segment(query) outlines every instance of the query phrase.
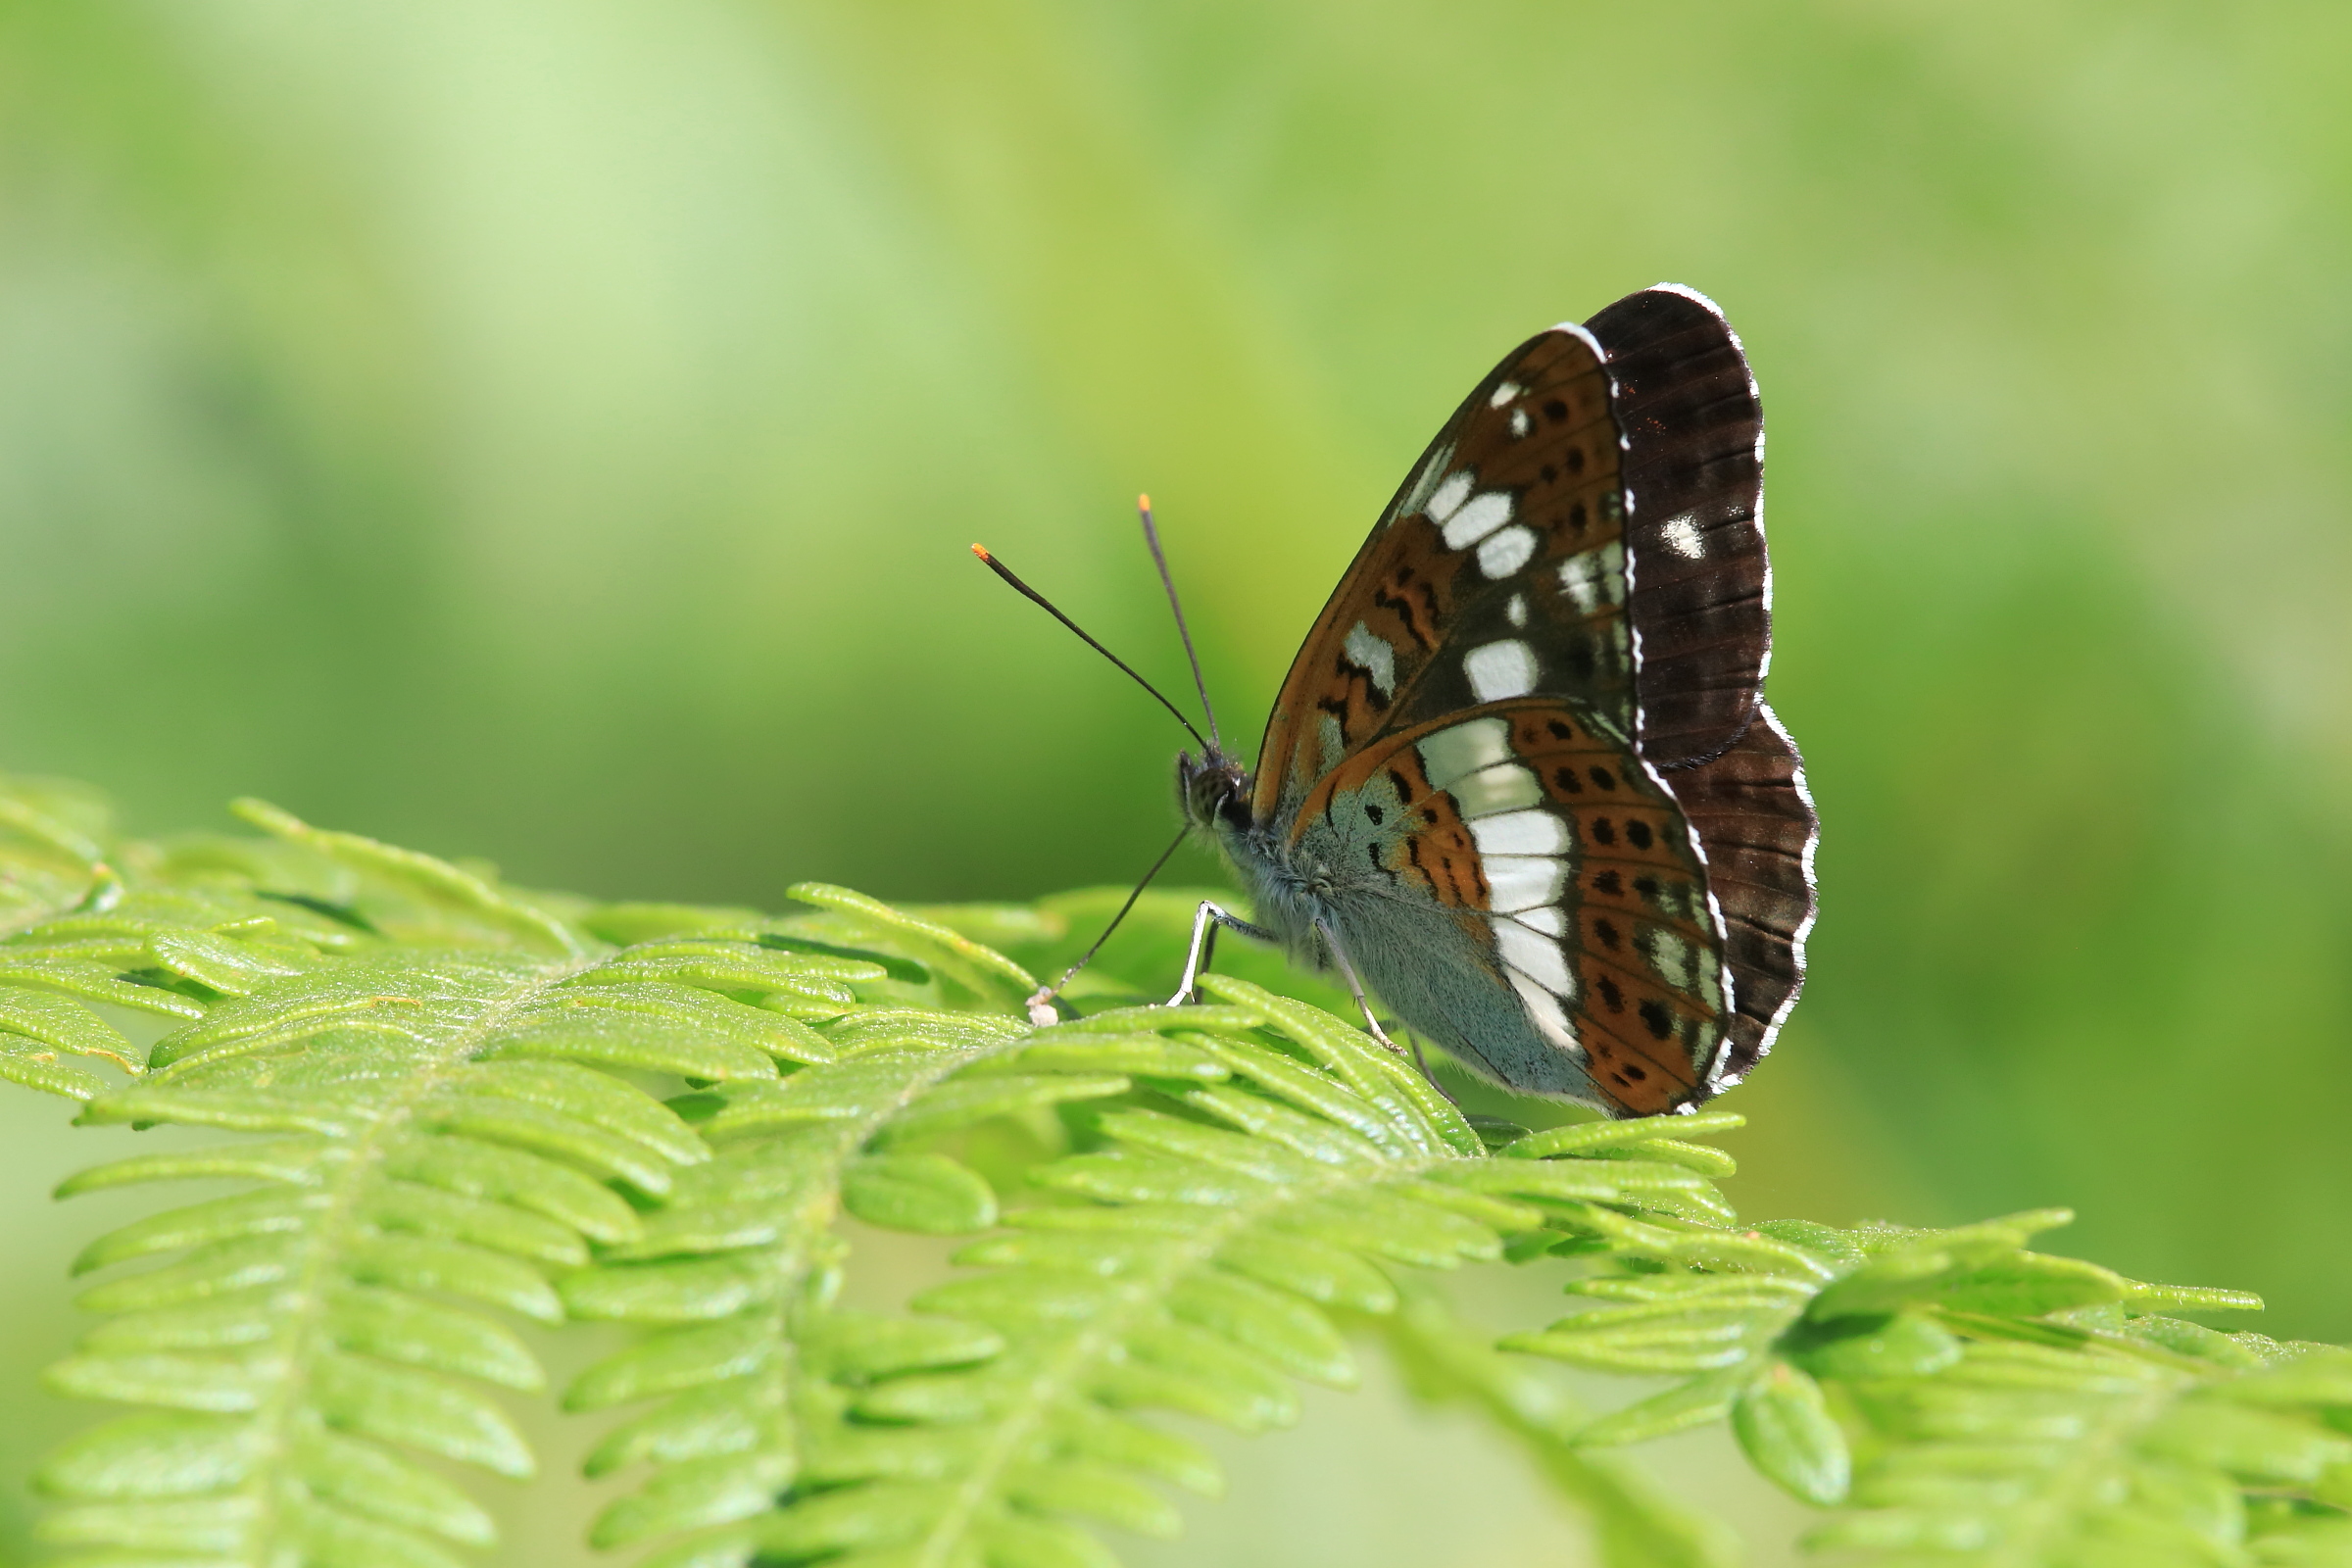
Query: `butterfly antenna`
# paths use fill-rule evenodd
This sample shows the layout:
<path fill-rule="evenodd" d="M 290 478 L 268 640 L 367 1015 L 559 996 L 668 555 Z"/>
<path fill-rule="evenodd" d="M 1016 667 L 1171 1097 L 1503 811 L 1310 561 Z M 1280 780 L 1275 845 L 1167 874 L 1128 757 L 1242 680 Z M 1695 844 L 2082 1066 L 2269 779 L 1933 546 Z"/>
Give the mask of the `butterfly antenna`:
<path fill-rule="evenodd" d="M 1202 739 L 1200 732 L 1175 705 L 1132 667 L 1080 627 L 1049 600 L 1028 585 L 981 545 L 975 542 L 970 548 L 976 557 L 1009 586 L 1042 608 L 1093 649 L 1125 673 L 1172 713 L 1197 744 L 1207 750 L 1214 750 L 1213 743 Z"/>
<path fill-rule="evenodd" d="M 1189 836 L 1189 826 L 1180 832 L 1144 875 L 1106 926 L 1085 952 L 1052 986 L 1040 990 L 1028 998 L 1025 1004 L 1034 1025 L 1041 1027 L 1057 1020 L 1052 1003 L 1060 993 L 1092 960 L 1132 910 L 1142 895 Z"/>
<path fill-rule="evenodd" d="M 1221 740 L 1200 666 L 1153 521 L 1152 503 L 1148 494 L 1139 495 L 1138 506 L 1142 528 L 1166 592 L 1209 727 L 1211 751 L 1222 758 Z"/>

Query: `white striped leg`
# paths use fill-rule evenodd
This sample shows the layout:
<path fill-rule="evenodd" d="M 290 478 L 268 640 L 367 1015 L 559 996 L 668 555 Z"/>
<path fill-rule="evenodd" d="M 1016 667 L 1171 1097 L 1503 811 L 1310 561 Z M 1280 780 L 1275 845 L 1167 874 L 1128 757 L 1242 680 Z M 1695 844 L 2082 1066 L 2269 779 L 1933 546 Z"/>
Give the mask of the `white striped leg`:
<path fill-rule="evenodd" d="M 1365 991 L 1352 963 L 1342 947 L 1334 930 L 1328 923 L 1319 923 L 1318 928 L 1363 1017 L 1367 1030 L 1378 1043 L 1393 1053 L 1401 1056 L 1407 1054 L 1390 1039 L 1374 1016 Z"/>
<path fill-rule="evenodd" d="M 1216 931 L 1222 926 L 1264 941 L 1276 941 L 1276 933 L 1236 917 L 1212 902 L 1202 901 L 1196 913 L 1190 951 L 1179 988 L 1166 1005 L 1182 1005 L 1194 1002 L 1198 978 L 1212 960 Z"/>

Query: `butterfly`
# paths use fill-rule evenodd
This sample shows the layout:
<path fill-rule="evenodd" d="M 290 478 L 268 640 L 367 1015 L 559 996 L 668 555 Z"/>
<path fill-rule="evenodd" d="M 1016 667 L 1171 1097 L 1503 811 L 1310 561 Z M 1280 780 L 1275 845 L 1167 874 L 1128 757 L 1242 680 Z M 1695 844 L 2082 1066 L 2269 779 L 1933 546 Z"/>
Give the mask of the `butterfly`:
<path fill-rule="evenodd" d="M 1178 758 L 1177 788 L 1187 820 L 1217 843 L 1250 900 L 1253 922 L 1202 906 L 1180 1002 L 1219 924 L 1281 942 L 1295 961 L 1345 977 L 1379 1034 L 1366 995 L 1475 1072 L 1512 1090 L 1583 1102 L 1619 1117 L 1690 1110 L 1741 1078 L 1769 1049 L 1798 995 L 1816 904 L 1817 816 L 1795 745 L 1760 694 L 1769 660 L 1771 580 L 1763 529 L 1761 404 L 1739 338 L 1704 295 L 1663 283 L 1527 340 L 1485 376 L 1431 442 L 1354 558 L 1298 653 L 1270 714 L 1254 775 L 1212 744 Z"/>

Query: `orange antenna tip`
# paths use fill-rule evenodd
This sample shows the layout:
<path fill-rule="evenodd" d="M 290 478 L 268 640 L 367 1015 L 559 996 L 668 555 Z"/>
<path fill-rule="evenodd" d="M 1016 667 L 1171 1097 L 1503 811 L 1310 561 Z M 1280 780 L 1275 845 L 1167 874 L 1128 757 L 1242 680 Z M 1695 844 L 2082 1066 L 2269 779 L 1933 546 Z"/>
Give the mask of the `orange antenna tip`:
<path fill-rule="evenodd" d="M 971 551 L 976 557 L 984 562 L 994 561 L 992 555 L 982 544 L 975 542 L 970 547 Z"/>
<path fill-rule="evenodd" d="M 1139 494 L 1138 505 L 1142 512 L 1149 513 L 1153 509 L 1149 493 Z"/>

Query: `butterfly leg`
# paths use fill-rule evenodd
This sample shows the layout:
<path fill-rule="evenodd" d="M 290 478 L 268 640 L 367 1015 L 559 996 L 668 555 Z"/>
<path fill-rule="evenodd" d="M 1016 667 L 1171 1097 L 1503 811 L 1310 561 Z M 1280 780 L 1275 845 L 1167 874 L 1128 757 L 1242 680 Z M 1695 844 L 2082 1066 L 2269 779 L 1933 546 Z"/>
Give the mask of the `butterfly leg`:
<path fill-rule="evenodd" d="M 1426 1082 L 1444 1098 L 1458 1108 L 1460 1104 L 1459 1098 L 1438 1080 L 1429 1065 L 1420 1041 L 1417 1036 L 1408 1033 L 1405 1037 L 1410 1046 L 1413 1062 Z"/>
<path fill-rule="evenodd" d="M 1190 951 L 1179 988 L 1166 1005 L 1181 1005 L 1193 1003 L 1199 974 L 1207 968 L 1212 958 L 1216 933 L 1220 927 L 1233 929 L 1243 934 L 1266 941 L 1278 941 L 1276 933 L 1234 916 L 1212 902 L 1203 901 L 1197 909 Z"/>
<path fill-rule="evenodd" d="M 1318 927 L 1363 1017 L 1367 1031 L 1383 1047 L 1401 1056 L 1407 1054 L 1389 1038 L 1375 1017 L 1366 993 L 1352 963 L 1342 947 L 1333 928 L 1326 922 L 1318 922 Z"/>
<path fill-rule="evenodd" d="M 1391 1040 L 1373 1013 L 1364 988 L 1332 928 L 1327 924 L 1319 924 L 1318 928 L 1363 1016 L 1367 1031 L 1380 1044 L 1399 1056 L 1408 1055 L 1407 1052 Z M 1459 1100 L 1435 1078 L 1428 1065 L 1417 1037 L 1407 1033 L 1411 1046 L 1409 1056 L 1424 1079 L 1448 1102 L 1458 1106 Z"/>

